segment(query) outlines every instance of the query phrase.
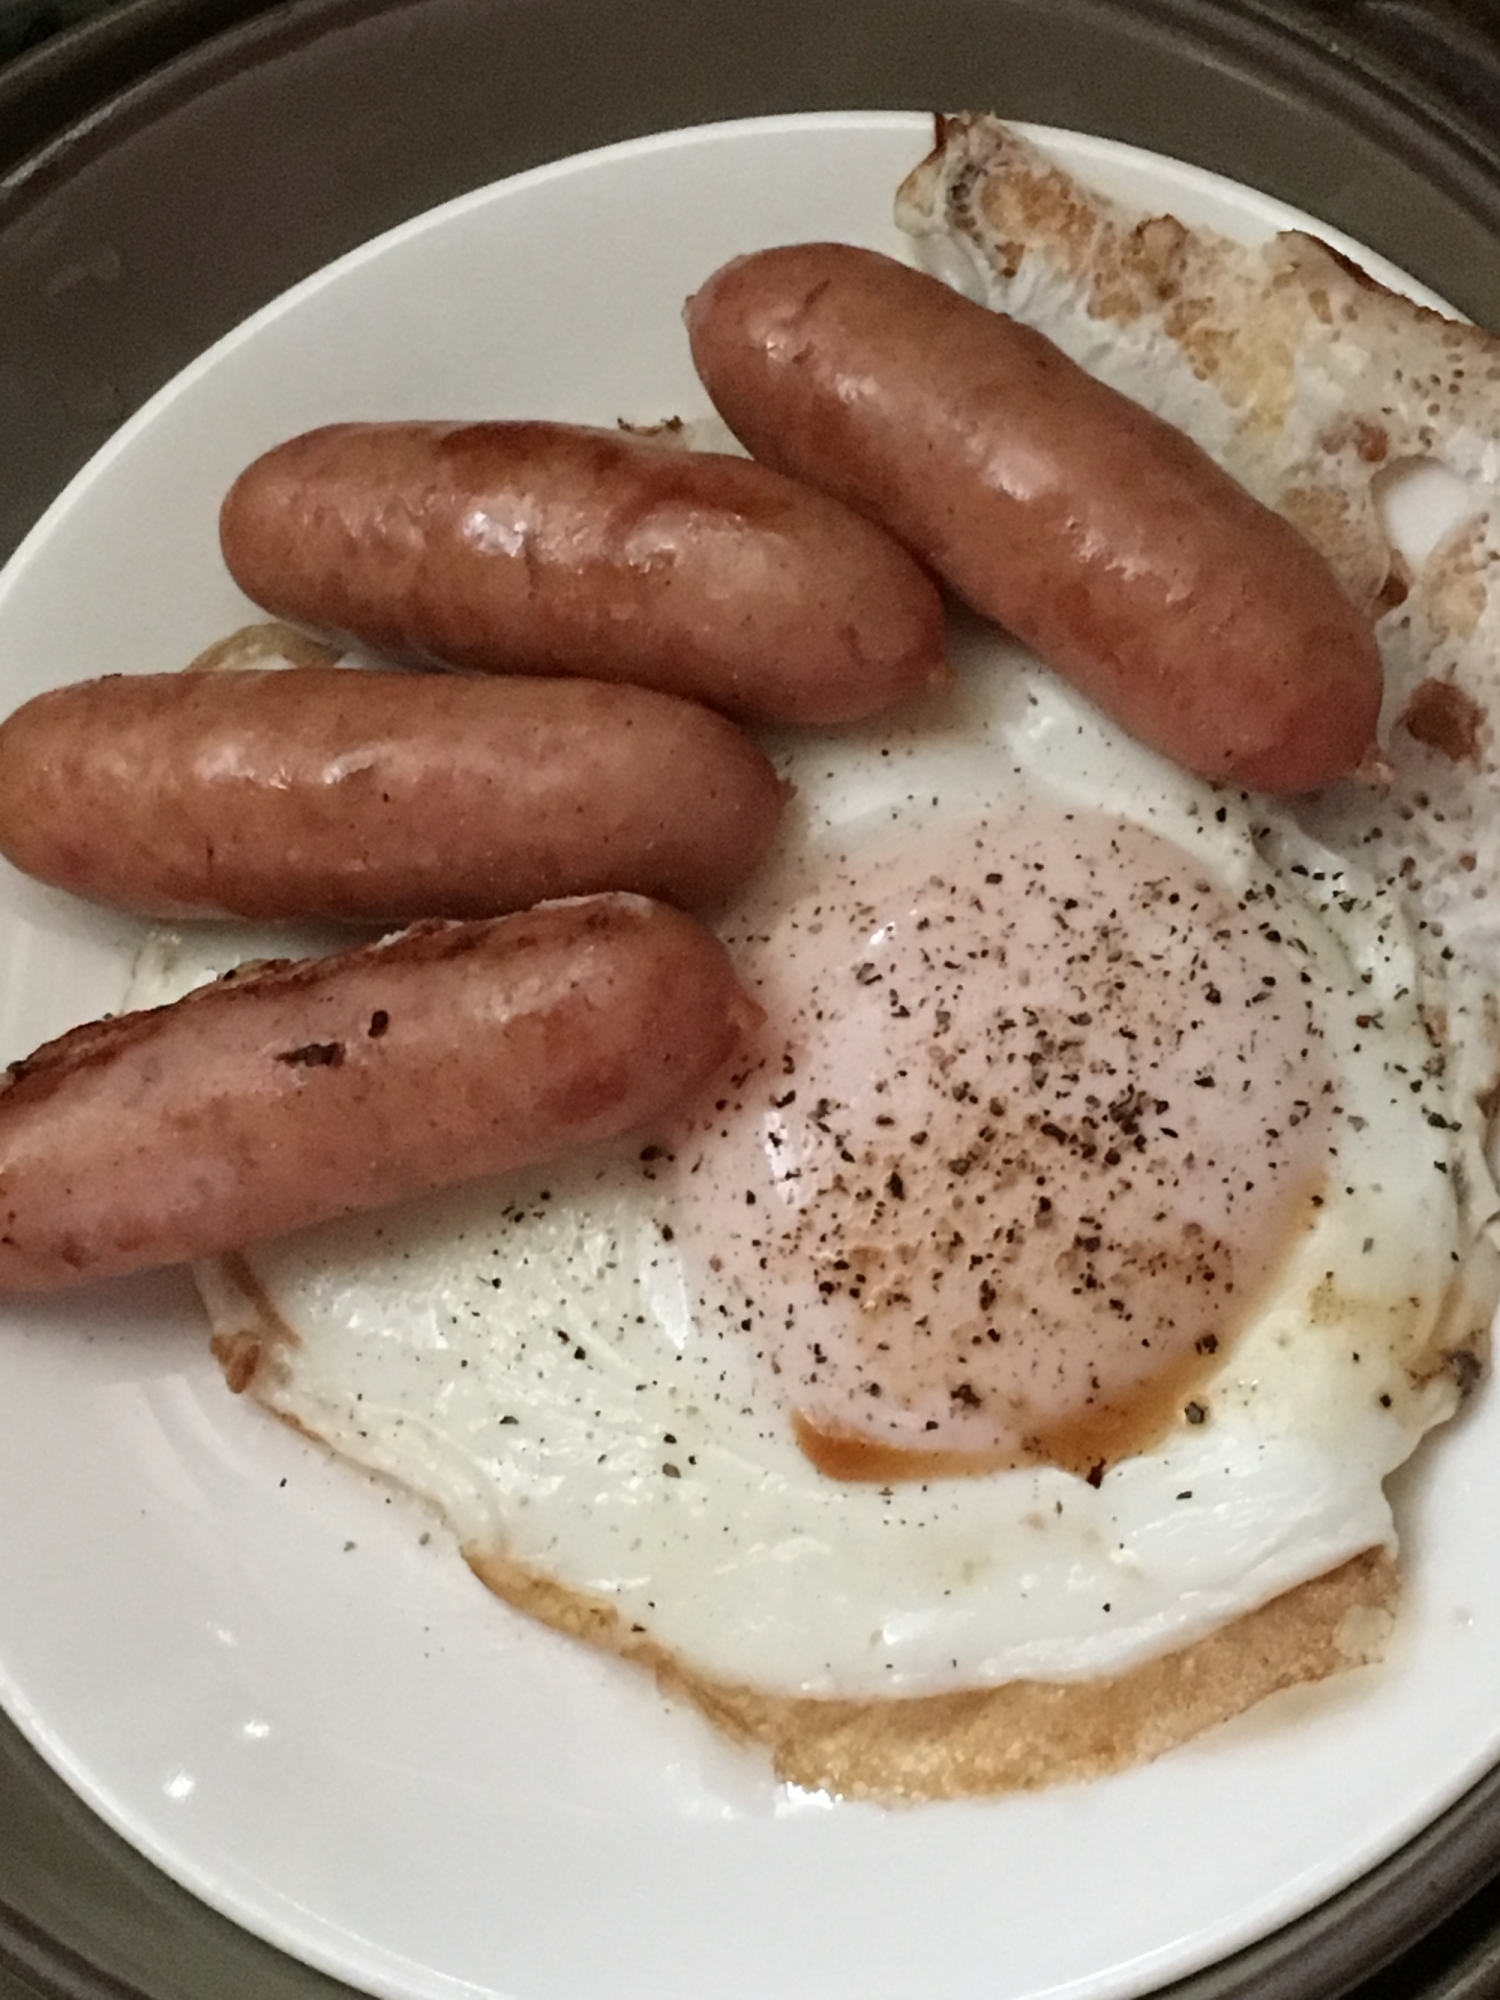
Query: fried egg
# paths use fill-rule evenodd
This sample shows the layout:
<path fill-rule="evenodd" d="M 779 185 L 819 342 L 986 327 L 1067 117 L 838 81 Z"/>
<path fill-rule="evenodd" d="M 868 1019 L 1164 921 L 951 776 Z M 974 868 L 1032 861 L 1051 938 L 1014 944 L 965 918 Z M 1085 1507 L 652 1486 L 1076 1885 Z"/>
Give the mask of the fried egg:
<path fill-rule="evenodd" d="M 353 1219 L 251 1249 L 199 1275 L 230 1379 L 273 1413 L 435 1506 L 480 1575 L 570 1629 L 672 1663 L 686 1677 L 791 1698 L 860 1702 L 1116 1675 L 1181 1648 L 1395 1536 L 1382 1482 L 1473 1383 L 1499 1286 L 1482 1101 L 1497 1067 L 1492 1006 L 1398 899 L 1268 806 L 1198 784 L 1127 738 L 990 631 L 960 632 L 961 690 L 867 729 L 773 746 L 797 796 L 777 857 L 720 925 L 768 1019 L 758 1046 L 674 1125 L 395 1213 Z M 282 939 L 161 934 L 142 957 L 134 1003 L 160 999 Z"/>
<path fill-rule="evenodd" d="M 1097 1772 L 1152 1754 L 1270 1690 L 1380 1652 L 1397 1539 L 1383 1485 L 1482 1373 L 1500 1281 L 1489 1145 L 1500 1059 L 1494 937 L 1474 858 L 1492 812 L 1490 570 L 1467 555 L 1492 525 L 1494 343 L 1378 288 L 1305 236 L 1248 247 L 1106 202 L 997 120 L 956 118 L 900 191 L 897 215 L 922 259 L 967 290 L 1042 327 L 1091 368 L 1175 421 L 1322 546 L 1355 598 L 1381 613 L 1391 790 L 1350 785 L 1296 808 L 1217 791 L 1166 765 L 977 622 L 955 632 L 960 689 L 860 730 L 771 745 L 797 796 L 775 858 L 719 924 L 767 1018 L 759 1044 L 673 1125 L 524 1174 L 253 1248 L 198 1273 L 228 1379 L 270 1411 L 437 1509 L 480 1578 L 534 1616 L 647 1663 L 728 1729 L 770 1743 L 783 1774 L 845 1790 L 932 1796 Z M 204 931 L 152 940 L 133 999 L 165 999 L 243 957 L 307 948 L 308 939 Z M 1446 475 L 1441 525 L 1420 544 L 1394 520 L 1411 469 Z M 726 448 L 711 419 L 663 439 Z"/>

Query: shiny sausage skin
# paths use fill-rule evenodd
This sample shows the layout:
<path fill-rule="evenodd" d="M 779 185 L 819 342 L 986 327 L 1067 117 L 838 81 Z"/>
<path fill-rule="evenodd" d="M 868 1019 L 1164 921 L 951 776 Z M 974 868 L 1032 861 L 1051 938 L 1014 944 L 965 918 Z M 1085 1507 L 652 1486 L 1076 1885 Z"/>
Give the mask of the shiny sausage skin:
<path fill-rule="evenodd" d="M 778 821 L 784 790 L 764 754 L 733 724 L 699 705 L 629 686 L 309 667 L 110 677 L 41 694 L 0 725 L 0 852 L 27 873 L 92 899 L 153 916 L 315 917 L 382 923 L 496 915 L 551 898 L 611 889 L 633 890 L 691 907 L 714 903 L 745 877 L 763 854 Z"/>
<path fill-rule="evenodd" d="M 934 583 L 884 531 L 824 496 L 733 455 L 686 452 L 620 433 L 542 422 L 339 424 L 300 436 L 267 453 L 240 475 L 221 508 L 221 545 L 233 578 L 258 605 L 315 628 L 349 635 L 407 663 L 633 682 L 700 700 L 740 720 L 822 725 L 859 718 L 948 679 L 940 597 Z"/>
<path fill-rule="evenodd" d="M 714 403 L 742 443 L 770 465 L 816 484 L 881 521 L 976 609 L 1000 622 L 1136 736 L 1202 776 L 1277 793 L 1308 790 L 1355 769 L 1373 748 L 1382 672 L 1371 626 L 1343 594 L 1325 560 L 1297 530 L 1261 505 L 1184 435 L 1085 372 L 1042 335 L 891 259 L 850 245 L 809 244 L 746 255 L 714 273 L 686 308 L 693 359 Z"/>
<path fill-rule="evenodd" d="M 287 961 L 234 975 L 169 1006 L 116 1017 L 76 1030 L 12 1067 L 0 1091 L 0 1292 L 54 1288 L 216 1254 L 337 1215 L 384 1206 L 637 1128 L 674 1105 L 729 1060 L 760 1012 L 740 991 L 724 947 L 690 918 L 641 898 L 603 895 L 469 926 L 432 922 L 325 960 Z"/>

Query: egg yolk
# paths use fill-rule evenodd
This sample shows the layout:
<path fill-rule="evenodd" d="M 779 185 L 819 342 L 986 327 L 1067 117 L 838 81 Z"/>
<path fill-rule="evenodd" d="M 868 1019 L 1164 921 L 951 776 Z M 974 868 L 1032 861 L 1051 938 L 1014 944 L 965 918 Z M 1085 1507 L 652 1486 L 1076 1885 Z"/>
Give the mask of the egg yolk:
<path fill-rule="evenodd" d="M 783 1387 L 802 1449 L 830 1476 L 886 1481 L 1048 1462 L 1093 1477 L 1176 1422 L 1202 1420 L 1193 1392 L 1213 1371 L 1315 1207 L 1329 1162 L 1334 1093 L 1317 1023 L 1322 980 L 1285 946 L 1272 905 L 1213 882 L 1180 846 L 1104 814 L 1072 812 L 1031 800 L 1008 817 L 863 841 L 814 880 L 771 885 L 729 940 L 769 1023 L 756 1065 L 698 1111 L 670 1145 L 674 1228 L 703 1323 L 753 1345 Z"/>

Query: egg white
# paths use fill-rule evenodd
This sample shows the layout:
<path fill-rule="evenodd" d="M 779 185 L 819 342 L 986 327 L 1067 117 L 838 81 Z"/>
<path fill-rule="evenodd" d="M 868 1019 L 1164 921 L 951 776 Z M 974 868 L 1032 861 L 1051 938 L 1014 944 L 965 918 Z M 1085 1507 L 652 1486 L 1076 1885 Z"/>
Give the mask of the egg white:
<path fill-rule="evenodd" d="M 962 691 L 864 729 L 773 746 L 798 795 L 777 866 L 799 881 L 820 852 L 902 824 L 914 839 L 985 812 L 1001 787 L 1113 813 L 1166 837 L 1229 893 L 1270 889 L 1295 963 L 1317 965 L 1344 1115 L 1339 1165 L 1315 1224 L 1295 1241 L 1195 1413 L 1094 1484 L 1051 1466 L 879 1486 L 824 1477 L 794 1443 L 787 1390 L 748 1343 L 726 1338 L 695 1309 L 703 1275 L 675 1230 L 671 1180 L 634 1139 L 394 1212 L 322 1226 L 200 1271 L 200 1288 L 221 1336 L 274 1317 L 283 1330 L 251 1384 L 267 1408 L 437 1507 L 470 1557 L 496 1556 L 609 1612 L 700 1675 L 780 1693 L 858 1698 L 1108 1674 L 1189 1642 L 1358 1553 L 1396 1540 L 1382 1481 L 1459 1402 L 1468 1364 L 1443 1358 L 1482 1339 L 1500 1286 L 1480 1099 L 1497 1065 L 1492 1009 L 1384 889 L 1303 837 L 1289 818 L 1184 778 L 997 640 L 974 629 L 961 636 Z M 142 957 L 131 1004 L 160 1002 L 237 960 L 307 942 L 213 927 L 156 936 Z"/>

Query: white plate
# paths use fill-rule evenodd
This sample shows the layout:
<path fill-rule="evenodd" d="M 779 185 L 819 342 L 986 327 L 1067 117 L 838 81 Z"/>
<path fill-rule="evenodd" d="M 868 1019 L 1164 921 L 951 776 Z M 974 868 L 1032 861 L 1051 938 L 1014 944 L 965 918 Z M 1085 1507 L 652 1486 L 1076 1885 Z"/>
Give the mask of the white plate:
<path fill-rule="evenodd" d="M 1121 2000 L 1207 1965 L 1317 1904 L 1396 1849 L 1500 1757 L 1500 1457 L 1490 1392 L 1404 1475 L 1398 1508 L 1412 1585 L 1400 1639 L 1388 1664 L 1273 1703 L 1151 1767 L 1084 1788 L 894 1813 L 792 1793 L 630 1670 L 526 1624 L 485 1594 L 425 1518 L 230 1397 L 209 1357 L 187 1279 L 174 1274 L 7 1309 L 0 1318 L 0 1699 L 46 1757 L 129 1840 L 206 1901 L 301 1958 L 381 1995 L 822 2000 Z M 216 504 L 232 476 L 255 452 L 296 429 L 351 416 L 534 414 L 596 421 L 704 412 L 678 318 L 683 297 L 723 258 L 757 244 L 827 235 L 903 251 L 889 216 L 893 187 L 928 144 L 925 118 L 887 114 L 785 118 L 670 135 L 539 170 L 423 217 L 320 274 L 223 341 L 128 424 L 59 500 L 0 577 L 0 707 L 82 674 L 176 666 L 249 614 L 217 558 Z M 0 876 L 0 1056 L 120 1003 L 137 931 L 5 873 Z M 1211 176 L 1098 140 L 1046 134 L 1068 161 L 1121 193 L 1249 236 L 1303 218 Z"/>

